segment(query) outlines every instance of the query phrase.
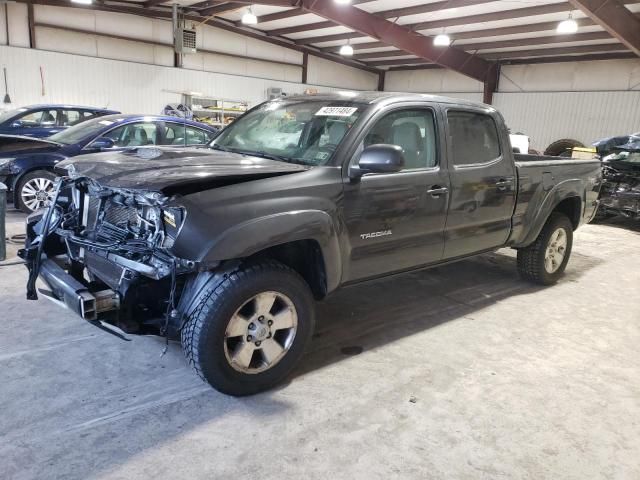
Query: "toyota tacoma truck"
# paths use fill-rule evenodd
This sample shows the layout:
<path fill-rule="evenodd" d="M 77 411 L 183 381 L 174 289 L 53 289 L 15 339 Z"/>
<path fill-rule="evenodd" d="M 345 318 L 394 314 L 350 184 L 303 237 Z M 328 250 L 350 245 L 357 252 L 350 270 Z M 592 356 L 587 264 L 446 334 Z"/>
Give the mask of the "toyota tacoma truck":
<path fill-rule="evenodd" d="M 440 265 L 505 247 L 517 248 L 517 268 L 525 279 L 549 286 L 562 276 L 570 257 L 574 230 L 594 217 L 601 180 L 600 162 L 513 154 L 503 117 L 491 106 L 429 95 L 347 92 L 272 100 L 255 107 L 221 132 L 206 148 L 167 149 L 150 147 L 80 156 L 57 164 L 60 175 L 51 205 L 27 218 L 27 242 L 21 254 L 30 270 L 26 298 L 37 299 L 36 279 L 43 280 L 39 293 L 58 301 L 86 320 L 120 334 L 155 334 L 180 340 L 187 360 L 201 377 L 219 391 L 233 395 L 248 395 L 267 389 L 284 380 L 301 357 L 314 329 L 314 303 L 339 288 L 388 275 Z"/>

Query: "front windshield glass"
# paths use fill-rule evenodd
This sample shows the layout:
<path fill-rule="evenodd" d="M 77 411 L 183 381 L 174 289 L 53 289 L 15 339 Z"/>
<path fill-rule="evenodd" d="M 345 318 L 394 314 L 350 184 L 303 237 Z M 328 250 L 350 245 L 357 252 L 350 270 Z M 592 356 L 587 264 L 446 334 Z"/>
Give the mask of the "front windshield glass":
<path fill-rule="evenodd" d="M 223 130 L 210 145 L 211 148 L 259 156 L 308 165 L 326 165 L 331 159 L 338 146 L 365 108 L 364 104 L 345 101 L 305 100 L 299 101 L 270 101 L 256 108 Z"/>
<path fill-rule="evenodd" d="M 27 109 L 25 108 L 21 108 L 17 109 L 14 109 L 10 110 L 0 113 L 0 123 L 3 123 L 8 120 L 11 119 L 21 113 L 27 111 Z"/>
<path fill-rule="evenodd" d="M 112 120 L 107 117 L 100 117 L 95 119 L 86 121 L 78 124 L 49 137 L 48 140 L 64 144 L 75 144 L 89 137 L 91 138 L 107 127 L 114 124 L 116 120 Z"/>

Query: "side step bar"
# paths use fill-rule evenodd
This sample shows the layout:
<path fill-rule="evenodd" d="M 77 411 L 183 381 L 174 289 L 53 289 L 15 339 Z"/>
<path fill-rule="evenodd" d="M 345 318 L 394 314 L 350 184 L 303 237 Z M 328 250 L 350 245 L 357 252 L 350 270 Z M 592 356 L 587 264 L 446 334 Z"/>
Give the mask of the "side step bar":
<path fill-rule="evenodd" d="M 119 308 L 119 298 L 117 293 L 111 290 L 106 290 L 94 293 L 90 292 L 87 287 L 71 276 L 54 261 L 50 259 L 46 259 L 41 263 L 40 270 L 40 276 L 49 287 L 56 298 L 62 302 L 71 310 L 86 320 L 91 321 L 96 321 L 99 313 Z"/>

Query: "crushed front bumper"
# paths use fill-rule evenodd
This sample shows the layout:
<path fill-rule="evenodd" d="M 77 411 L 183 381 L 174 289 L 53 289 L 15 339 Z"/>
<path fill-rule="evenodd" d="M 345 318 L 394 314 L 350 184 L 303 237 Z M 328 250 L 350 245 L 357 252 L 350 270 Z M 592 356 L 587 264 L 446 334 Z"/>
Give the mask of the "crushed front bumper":
<path fill-rule="evenodd" d="M 116 310 L 120 307 L 119 295 L 112 290 L 108 289 L 93 292 L 85 285 L 81 283 L 69 274 L 53 259 L 45 259 L 40 266 L 40 278 L 49 287 L 50 291 L 40 289 L 41 293 L 64 304 L 68 308 L 86 320 L 93 321 L 97 320 L 100 313 Z"/>

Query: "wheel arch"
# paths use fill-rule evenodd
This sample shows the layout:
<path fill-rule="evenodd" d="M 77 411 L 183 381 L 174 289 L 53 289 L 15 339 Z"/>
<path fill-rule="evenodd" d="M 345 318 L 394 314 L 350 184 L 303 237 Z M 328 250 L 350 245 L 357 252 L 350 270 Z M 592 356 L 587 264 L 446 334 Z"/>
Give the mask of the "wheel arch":
<path fill-rule="evenodd" d="M 310 286 L 316 298 L 322 298 L 339 286 L 342 273 L 341 258 L 337 230 L 329 213 L 317 210 L 303 210 L 276 214 L 251 220 L 233 227 L 222 234 L 203 253 L 201 258 L 206 264 L 237 259 L 272 258 L 285 264 L 300 274 Z"/>
<path fill-rule="evenodd" d="M 580 194 L 581 182 L 571 180 L 556 185 L 547 195 L 534 216 L 529 223 L 531 227 L 525 236 L 513 246 L 517 248 L 525 247 L 533 243 L 540 233 L 552 213 L 556 212 L 561 213 L 567 216 L 571 222 L 574 230 L 578 228 L 581 222 L 584 208 L 583 194 Z"/>

